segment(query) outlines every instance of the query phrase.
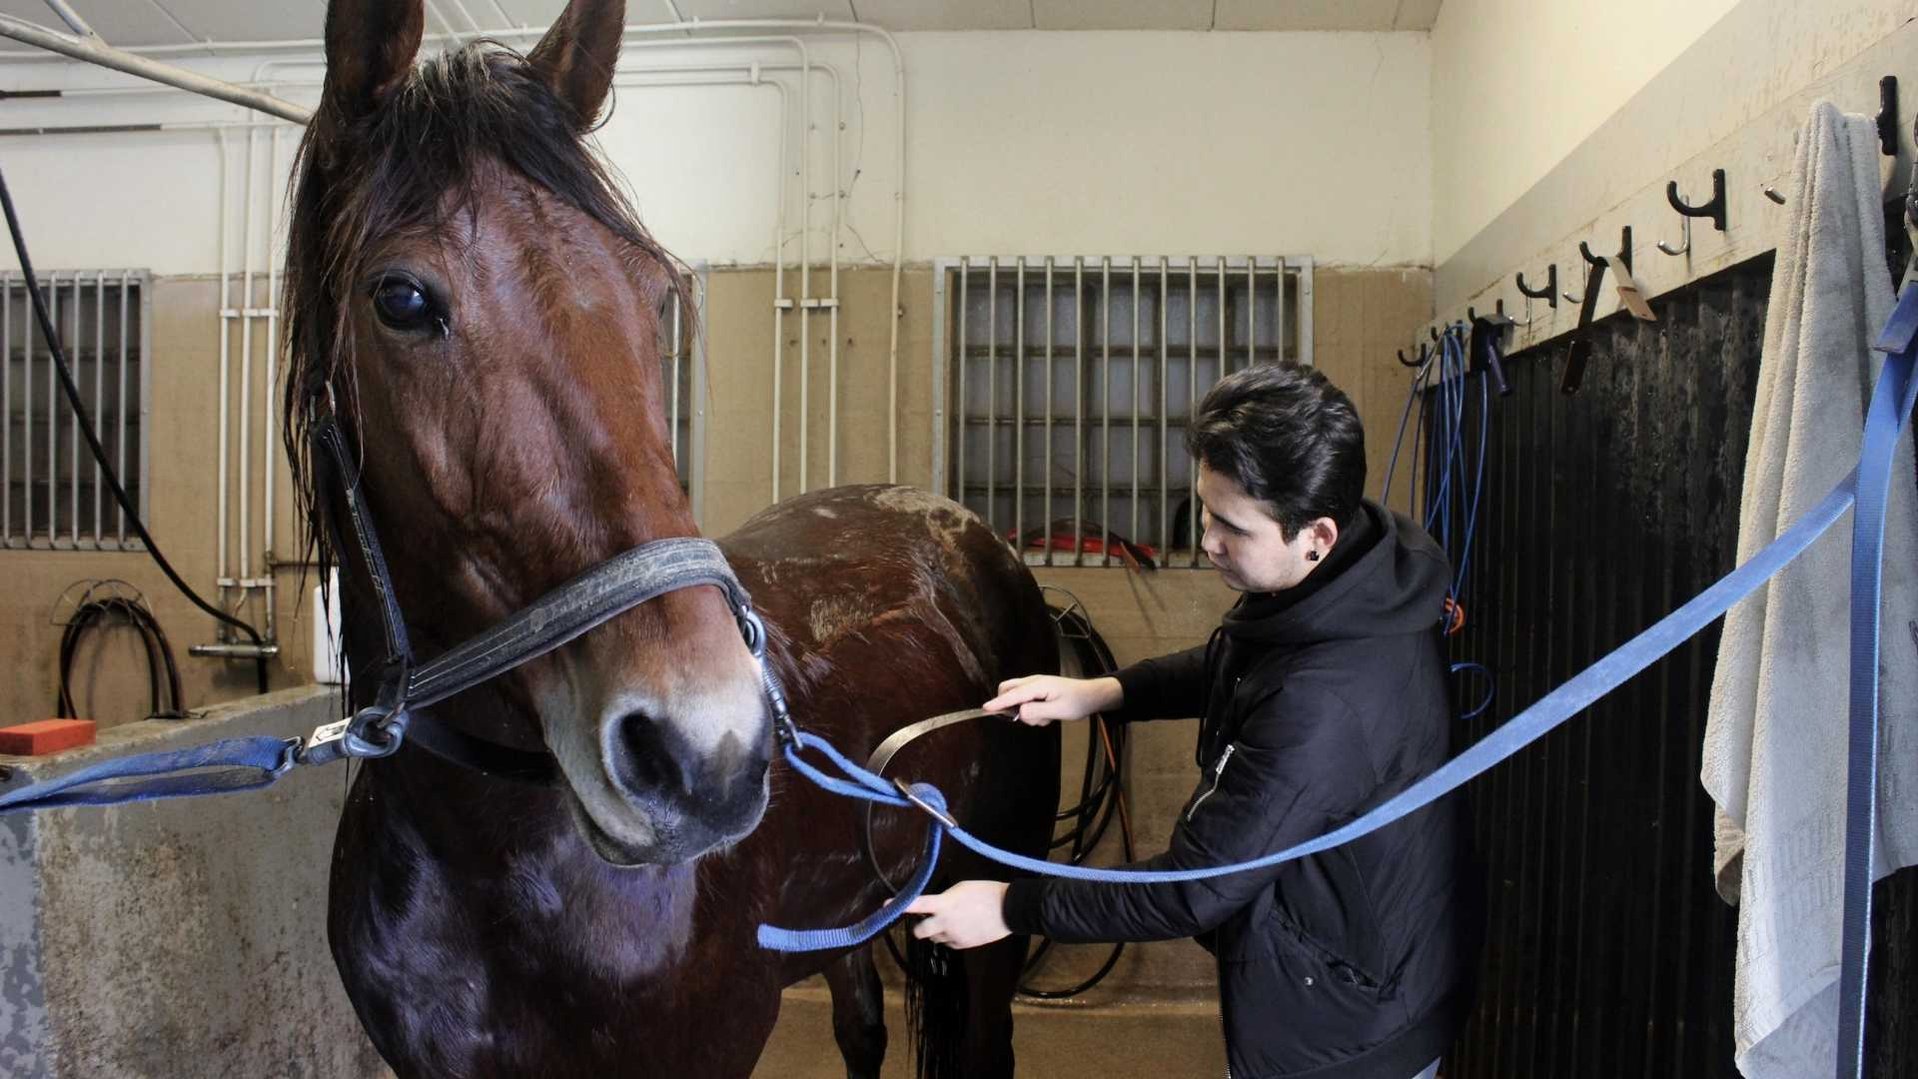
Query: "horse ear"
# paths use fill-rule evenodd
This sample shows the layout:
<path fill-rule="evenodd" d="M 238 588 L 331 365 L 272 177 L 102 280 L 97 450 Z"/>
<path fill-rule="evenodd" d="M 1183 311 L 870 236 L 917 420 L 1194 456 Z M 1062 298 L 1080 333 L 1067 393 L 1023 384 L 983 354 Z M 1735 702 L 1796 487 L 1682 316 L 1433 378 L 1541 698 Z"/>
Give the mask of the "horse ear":
<path fill-rule="evenodd" d="M 327 102 L 350 120 L 372 112 L 407 78 L 424 33 L 424 0 L 330 0 L 325 27 L 326 76 L 324 94 Z"/>
<path fill-rule="evenodd" d="M 591 127 L 610 89 L 621 44 L 625 6 L 624 0 L 572 0 L 528 58 L 545 83 L 571 108 L 580 128 Z"/>

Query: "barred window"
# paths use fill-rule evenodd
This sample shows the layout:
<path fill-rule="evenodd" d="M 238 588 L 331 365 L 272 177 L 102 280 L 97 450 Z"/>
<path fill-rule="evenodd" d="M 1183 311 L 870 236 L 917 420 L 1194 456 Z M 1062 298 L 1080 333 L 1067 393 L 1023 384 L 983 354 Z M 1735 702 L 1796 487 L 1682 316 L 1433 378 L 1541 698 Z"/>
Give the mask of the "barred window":
<path fill-rule="evenodd" d="M 0 275 L 0 347 L 4 347 L 6 372 L 0 390 L 0 472 L 7 493 L 0 505 L 0 543 L 6 547 L 72 550 L 134 550 L 140 546 L 80 431 L 49 346 L 34 316 L 24 274 L 9 272 Z M 83 401 L 107 455 L 136 507 L 144 511 L 147 490 L 150 333 L 148 275 L 142 270 L 42 272 L 38 280 Z"/>
<path fill-rule="evenodd" d="M 1312 261 L 1308 258 L 1035 257 L 942 259 L 936 267 L 935 380 L 935 473 L 947 494 L 977 512 L 1037 565 L 1107 565 L 1140 559 L 1171 566 L 1200 566 L 1193 462 L 1185 450 L 1185 431 L 1200 399 L 1222 376 L 1259 362 L 1312 362 Z"/>

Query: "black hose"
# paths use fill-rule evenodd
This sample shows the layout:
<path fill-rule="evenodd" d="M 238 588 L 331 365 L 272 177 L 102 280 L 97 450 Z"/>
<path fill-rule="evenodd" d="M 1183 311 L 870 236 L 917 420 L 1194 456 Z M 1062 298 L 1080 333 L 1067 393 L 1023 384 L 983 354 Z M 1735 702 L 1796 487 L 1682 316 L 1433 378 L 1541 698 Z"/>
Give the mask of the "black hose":
<path fill-rule="evenodd" d="M 148 660 L 149 704 L 148 717 L 178 718 L 183 715 L 183 701 L 177 667 L 169 640 L 150 611 L 142 604 L 128 597 L 116 596 L 82 603 L 68 621 L 62 636 L 59 653 L 59 686 L 55 716 L 77 718 L 79 714 L 72 692 L 71 673 L 80 642 L 90 629 L 110 624 L 115 616 L 139 632 Z"/>
<path fill-rule="evenodd" d="M 1123 780 L 1118 768 L 1125 758 L 1126 725 L 1110 723 L 1104 716 L 1094 716 L 1089 734 L 1086 766 L 1082 775 L 1080 802 L 1058 815 L 1058 820 L 1074 819 L 1074 827 L 1053 841 L 1052 848 L 1070 847 L 1067 864 L 1082 865 L 1101 840 L 1124 797 Z M 1055 941 L 1042 937 L 1028 956 L 1016 991 L 1023 996 L 1044 1001 L 1073 998 L 1097 986 L 1114 968 L 1126 949 L 1123 942 L 1114 944 L 1102 965 L 1084 981 L 1068 987 L 1055 989 L 1037 988 L 1026 981 L 1051 954 Z M 1056 614 L 1062 627 L 1071 632 L 1064 639 L 1084 643 L 1079 645 L 1082 677 L 1099 677 L 1117 669 L 1116 660 L 1103 639 L 1083 615 L 1071 609 Z M 1130 826 L 1122 819 L 1121 838 L 1123 860 L 1130 862 L 1136 858 Z"/>
<path fill-rule="evenodd" d="M 91 417 L 87 412 L 37 280 L 3 173 L 0 171 L 0 207 L 4 212 L 39 327 L 57 366 L 64 390 L 73 409 L 75 422 L 100 466 L 118 504 L 147 551 L 171 583 L 195 605 L 221 622 L 237 628 L 248 636 L 257 649 L 265 647 L 262 636 L 254 627 L 207 602 L 181 578 L 163 555 L 144 524 L 126 492 L 95 431 Z M 258 691 L 264 694 L 269 686 L 266 656 L 256 656 Z"/>

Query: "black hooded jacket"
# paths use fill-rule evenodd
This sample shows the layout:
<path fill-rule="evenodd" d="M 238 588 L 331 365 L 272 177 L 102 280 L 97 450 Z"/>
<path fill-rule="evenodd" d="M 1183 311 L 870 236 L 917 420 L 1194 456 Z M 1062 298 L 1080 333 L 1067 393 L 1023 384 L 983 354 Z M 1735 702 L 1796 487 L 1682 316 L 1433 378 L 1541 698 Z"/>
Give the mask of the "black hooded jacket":
<path fill-rule="evenodd" d="M 1293 590 L 1242 597 L 1206 646 L 1121 670 L 1126 720 L 1204 714 L 1197 743 L 1201 780 L 1178 820 L 1168 851 L 1134 868 L 1185 869 L 1251 860 L 1342 826 L 1436 768 L 1450 756 L 1450 701 L 1438 626 L 1450 572 L 1444 553 L 1417 524 L 1368 502 L 1322 566 Z M 1239 1078 L 1407 1079 L 1448 1049 L 1468 1012 L 1483 917 L 1464 803 L 1455 795 L 1346 845 L 1271 868 L 1191 883 L 1122 885 L 1030 879 L 1013 882 L 1004 904 L 1009 928 L 1066 942 L 1133 941 L 1195 937 L 1217 956 L 1231 1075 Z"/>

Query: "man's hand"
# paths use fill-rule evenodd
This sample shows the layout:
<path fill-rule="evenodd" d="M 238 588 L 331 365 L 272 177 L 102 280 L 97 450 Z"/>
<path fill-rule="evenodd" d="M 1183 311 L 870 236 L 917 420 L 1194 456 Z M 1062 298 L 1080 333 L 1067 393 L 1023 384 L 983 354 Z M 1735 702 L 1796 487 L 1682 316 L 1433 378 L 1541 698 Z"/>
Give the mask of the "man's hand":
<path fill-rule="evenodd" d="M 1123 689 L 1116 679 L 1107 677 L 1085 680 L 1049 675 L 1035 675 L 1008 680 L 999 684 L 999 695 L 982 706 L 988 712 L 1011 712 L 1018 721 L 1041 727 L 1056 720 L 1079 720 L 1096 712 L 1109 711 L 1123 703 Z"/>
<path fill-rule="evenodd" d="M 1003 881 L 962 881 L 945 892 L 933 895 L 923 895 L 908 906 L 905 913 L 926 915 L 912 930 L 916 937 L 961 950 L 993 943 L 1011 934 L 1003 918 L 1003 899 L 1008 887 Z"/>

